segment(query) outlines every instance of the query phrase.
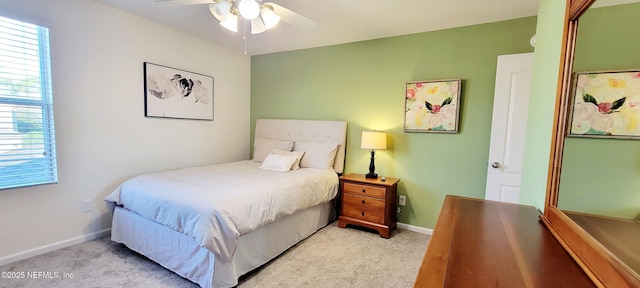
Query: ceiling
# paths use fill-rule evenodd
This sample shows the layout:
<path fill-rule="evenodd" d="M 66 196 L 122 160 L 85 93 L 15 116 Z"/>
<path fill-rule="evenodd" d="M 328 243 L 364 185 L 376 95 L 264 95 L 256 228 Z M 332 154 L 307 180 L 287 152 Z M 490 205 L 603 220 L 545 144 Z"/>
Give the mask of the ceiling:
<path fill-rule="evenodd" d="M 282 22 L 272 29 L 256 36 L 246 32 L 246 52 L 250 55 L 256 55 L 360 41 L 464 26 L 532 16 L 537 14 L 538 0 L 398 0 L 377 1 L 367 0 L 268 0 L 319 22 L 315 29 L 307 30 Z M 245 51 L 245 45 L 240 22 L 238 33 L 234 33 L 220 26 L 218 22 L 210 13 L 206 4 L 174 6 L 156 4 L 151 0 L 94 0 L 112 6 L 200 37 L 237 51 Z"/>
<path fill-rule="evenodd" d="M 316 21 L 318 25 L 312 30 L 302 29 L 283 22 L 272 29 L 255 36 L 246 31 L 246 43 L 243 39 L 242 21 L 239 22 L 239 33 L 234 33 L 220 26 L 218 22 L 210 13 L 207 4 L 172 6 L 153 3 L 153 0 L 95 0 L 200 37 L 237 51 L 243 51 L 250 55 L 257 55 L 360 41 L 493 22 L 537 15 L 538 0 L 382 0 L 268 0 Z M 606 6 L 637 2 L 639 0 L 597 0 L 596 6 Z"/>

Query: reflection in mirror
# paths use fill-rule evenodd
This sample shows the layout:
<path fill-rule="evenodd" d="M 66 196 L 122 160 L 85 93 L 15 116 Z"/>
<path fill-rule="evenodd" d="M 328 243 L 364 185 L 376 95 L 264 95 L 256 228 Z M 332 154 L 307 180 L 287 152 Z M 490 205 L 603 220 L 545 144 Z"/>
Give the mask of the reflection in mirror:
<path fill-rule="evenodd" d="M 629 267 L 640 275 L 640 140 L 572 137 L 565 138 L 558 205 L 567 215 Z M 615 5 L 614 0 L 598 0 L 580 18 L 574 58 L 573 72 L 613 71 L 622 70 L 638 71 L 640 78 L 640 35 L 637 31 L 640 26 L 640 3 Z M 628 125 L 640 126 L 640 87 L 635 87 L 635 96 L 627 98 L 623 108 L 613 113 L 627 113 Z M 636 0 L 623 2 L 640 2 Z"/>

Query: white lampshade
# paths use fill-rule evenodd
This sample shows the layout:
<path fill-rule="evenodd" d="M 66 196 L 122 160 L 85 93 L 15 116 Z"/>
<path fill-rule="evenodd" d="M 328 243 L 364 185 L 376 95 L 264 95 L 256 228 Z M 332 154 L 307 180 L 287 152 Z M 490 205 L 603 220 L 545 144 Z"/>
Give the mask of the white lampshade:
<path fill-rule="evenodd" d="M 222 25 L 222 26 L 234 32 L 235 32 L 239 31 L 237 29 L 238 18 L 235 14 L 231 13 L 230 12 L 227 16 L 225 21 L 219 23 Z"/>
<path fill-rule="evenodd" d="M 260 5 L 254 0 L 240 0 L 239 4 L 238 5 L 238 10 L 241 16 L 246 19 L 250 20 L 254 19 L 260 15 Z"/>
<path fill-rule="evenodd" d="M 260 17 L 256 17 L 255 19 L 251 20 L 251 34 L 259 34 L 266 31 L 266 29 L 264 23 Z"/>
<path fill-rule="evenodd" d="M 362 131 L 361 146 L 362 149 L 377 150 L 387 149 L 386 133 L 382 132 L 372 131 Z"/>
<path fill-rule="evenodd" d="M 209 4 L 209 9 L 212 15 L 214 15 L 220 22 L 226 21 L 227 16 L 229 13 L 231 9 L 231 7 L 230 3 L 226 0 L 221 0 L 213 4 Z"/>
<path fill-rule="evenodd" d="M 273 7 L 269 5 L 264 5 L 260 13 L 265 25 L 265 29 L 270 29 L 277 25 L 278 24 L 280 20 L 280 16 L 276 15 L 273 10 Z"/>

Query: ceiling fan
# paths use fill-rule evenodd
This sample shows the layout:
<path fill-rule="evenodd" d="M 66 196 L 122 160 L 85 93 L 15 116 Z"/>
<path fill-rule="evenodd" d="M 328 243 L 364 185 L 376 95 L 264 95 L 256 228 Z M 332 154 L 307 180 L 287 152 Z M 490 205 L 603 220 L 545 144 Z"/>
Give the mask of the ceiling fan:
<path fill-rule="evenodd" d="M 211 14 L 217 18 L 222 26 L 234 32 L 238 32 L 238 19 L 244 19 L 250 21 L 251 27 L 251 34 L 258 34 L 272 28 L 278 24 L 280 20 L 287 23 L 302 29 L 311 30 L 317 26 L 317 22 L 309 18 L 292 11 L 273 2 L 264 2 L 261 0 L 154 0 L 153 2 L 158 4 L 174 6 L 183 5 L 208 4 Z"/>

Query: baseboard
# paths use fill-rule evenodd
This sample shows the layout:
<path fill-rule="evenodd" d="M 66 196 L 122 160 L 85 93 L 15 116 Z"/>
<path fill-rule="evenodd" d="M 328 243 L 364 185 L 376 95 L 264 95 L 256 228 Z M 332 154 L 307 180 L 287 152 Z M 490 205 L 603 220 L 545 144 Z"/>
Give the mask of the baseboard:
<path fill-rule="evenodd" d="M 93 240 L 109 235 L 112 229 L 108 228 L 93 233 L 87 234 L 73 238 L 50 244 L 42 246 L 6 256 L 0 258 L 0 266 L 12 263 L 18 261 L 50 252 Z"/>
<path fill-rule="evenodd" d="M 397 224 L 397 228 L 407 230 L 424 234 L 431 236 L 433 234 L 433 230 L 431 229 L 420 227 L 398 222 Z"/>

